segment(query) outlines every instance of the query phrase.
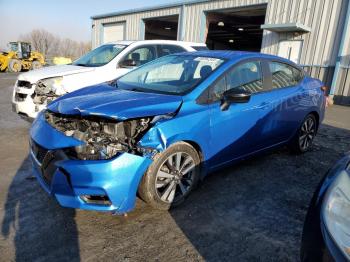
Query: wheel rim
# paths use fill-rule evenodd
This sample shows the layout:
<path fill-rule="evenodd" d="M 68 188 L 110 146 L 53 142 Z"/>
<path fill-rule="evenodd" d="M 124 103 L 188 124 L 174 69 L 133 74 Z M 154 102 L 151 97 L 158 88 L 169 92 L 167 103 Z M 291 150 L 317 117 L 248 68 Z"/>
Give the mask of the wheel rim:
<path fill-rule="evenodd" d="M 40 63 L 33 63 L 33 69 L 38 69 L 42 66 L 41 65 Z"/>
<path fill-rule="evenodd" d="M 159 198 L 163 201 L 167 203 L 171 203 L 176 202 L 183 198 L 190 190 L 192 186 L 195 169 L 195 164 L 194 160 L 191 156 L 184 152 L 177 152 L 177 153 L 170 155 L 160 166 L 157 172 L 155 183 L 155 187 Z"/>
<path fill-rule="evenodd" d="M 299 138 L 299 144 L 301 149 L 305 151 L 306 150 L 309 148 L 315 136 L 316 132 L 316 127 L 315 122 L 313 118 L 309 117 L 309 118 L 305 120 L 301 128 L 301 130 Z"/>
<path fill-rule="evenodd" d="M 19 71 L 20 66 L 18 62 L 15 62 L 13 66 L 14 67 L 14 71 L 17 72 Z"/>

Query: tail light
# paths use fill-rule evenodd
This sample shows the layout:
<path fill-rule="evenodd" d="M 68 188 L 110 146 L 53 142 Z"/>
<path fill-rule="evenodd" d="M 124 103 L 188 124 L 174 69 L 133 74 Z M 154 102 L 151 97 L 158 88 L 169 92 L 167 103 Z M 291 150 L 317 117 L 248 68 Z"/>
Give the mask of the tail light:
<path fill-rule="evenodd" d="M 327 89 L 327 87 L 326 86 L 322 86 L 321 89 L 324 93 L 324 95 L 326 95 Z"/>
<path fill-rule="evenodd" d="M 331 105 L 332 104 L 328 95 L 327 96 L 327 92 L 328 88 L 325 86 L 323 86 L 320 88 L 322 92 L 323 92 L 326 99 L 325 103 L 325 107 L 327 107 Z"/>

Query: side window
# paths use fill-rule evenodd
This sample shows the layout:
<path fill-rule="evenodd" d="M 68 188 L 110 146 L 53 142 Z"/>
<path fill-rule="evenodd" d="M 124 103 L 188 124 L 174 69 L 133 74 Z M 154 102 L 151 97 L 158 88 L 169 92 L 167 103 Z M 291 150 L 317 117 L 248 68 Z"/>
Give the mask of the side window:
<path fill-rule="evenodd" d="M 212 73 L 213 70 L 218 67 L 221 63 L 221 61 L 219 60 L 212 59 L 202 57 L 204 58 L 197 58 L 197 61 L 198 63 L 195 69 L 193 77 L 195 79 L 205 78 Z"/>
<path fill-rule="evenodd" d="M 156 50 L 155 46 L 145 46 L 138 48 L 129 53 L 124 59 L 125 60 L 133 60 L 136 62 L 136 66 L 139 66 L 156 59 Z"/>
<path fill-rule="evenodd" d="M 159 53 L 158 57 L 160 57 L 172 54 L 177 53 L 185 52 L 186 50 L 183 48 L 179 46 L 173 45 L 159 45 Z"/>
<path fill-rule="evenodd" d="M 243 63 L 235 67 L 230 71 L 228 72 L 227 77 L 227 84 L 228 90 L 235 88 L 240 88 L 251 93 L 255 93 L 259 92 L 264 91 L 262 74 L 261 65 L 259 61 L 253 61 L 249 62 Z"/>
<path fill-rule="evenodd" d="M 301 80 L 302 76 L 302 72 L 299 70 L 293 67 L 283 63 L 275 62 L 271 62 L 270 61 L 269 66 L 272 76 L 272 87 L 273 89 L 286 87 L 297 85 L 300 80 Z"/>
<path fill-rule="evenodd" d="M 217 101 L 221 99 L 223 94 L 226 90 L 226 78 L 227 77 L 223 76 L 210 87 L 209 92 L 209 103 Z"/>

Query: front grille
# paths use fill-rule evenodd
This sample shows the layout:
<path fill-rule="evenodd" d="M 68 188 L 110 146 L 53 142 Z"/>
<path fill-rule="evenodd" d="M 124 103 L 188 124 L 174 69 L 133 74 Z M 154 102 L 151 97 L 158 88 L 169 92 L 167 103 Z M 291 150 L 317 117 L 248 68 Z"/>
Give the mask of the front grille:
<path fill-rule="evenodd" d="M 47 184 L 50 185 L 52 181 L 52 179 L 56 169 L 56 167 L 53 161 L 55 157 L 54 152 L 53 152 L 42 147 L 33 141 L 32 141 L 31 145 L 32 151 L 35 157 L 41 165 L 41 173 L 42 177 Z"/>
<path fill-rule="evenodd" d="M 16 93 L 15 94 L 15 101 L 20 102 L 22 102 L 26 99 L 27 95 L 28 94 Z"/>
<path fill-rule="evenodd" d="M 28 81 L 18 80 L 17 82 L 17 86 L 20 87 L 22 87 L 30 89 L 32 86 L 32 84 Z"/>
<path fill-rule="evenodd" d="M 32 142 L 32 150 L 34 154 L 34 155 L 39 162 L 42 163 L 48 151 L 48 150 L 42 147 L 33 141 Z"/>

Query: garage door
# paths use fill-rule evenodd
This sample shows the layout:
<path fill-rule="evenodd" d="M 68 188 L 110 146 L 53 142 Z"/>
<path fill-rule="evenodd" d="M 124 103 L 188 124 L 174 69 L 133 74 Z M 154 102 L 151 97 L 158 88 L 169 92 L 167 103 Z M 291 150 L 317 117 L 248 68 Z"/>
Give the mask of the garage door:
<path fill-rule="evenodd" d="M 104 24 L 103 27 L 103 43 L 106 43 L 115 41 L 124 40 L 125 24 L 126 23 L 114 23 L 112 24 Z"/>

